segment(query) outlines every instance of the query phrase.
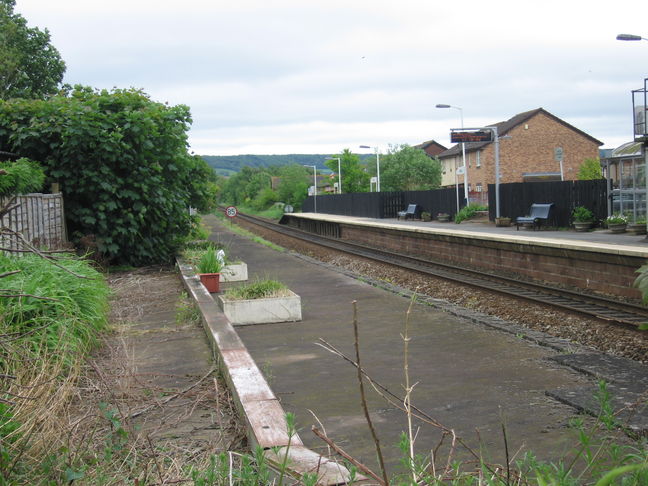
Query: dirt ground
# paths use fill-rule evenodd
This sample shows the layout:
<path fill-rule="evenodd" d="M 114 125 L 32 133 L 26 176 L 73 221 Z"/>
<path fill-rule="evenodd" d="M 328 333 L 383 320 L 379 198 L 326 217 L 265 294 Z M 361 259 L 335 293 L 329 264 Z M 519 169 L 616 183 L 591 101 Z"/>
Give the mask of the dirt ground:
<path fill-rule="evenodd" d="M 218 372 L 199 320 L 198 312 L 184 292 L 177 272 L 171 267 L 149 267 L 133 271 L 111 274 L 108 279 L 113 292 L 110 322 L 114 331 L 105 338 L 101 346 L 89 362 L 78 387 L 74 414 L 70 419 L 78 436 L 76 442 L 101 443 L 104 437 L 114 436 L 116 431 L 128 437 L 128 476 L 146 484 L 153 478 L 159 485 L 188 479 L 189 466 L 199 467 L 208 463 L 211 455 L 224 451 L 243 451 L 246 446 L 244 429 L 235 412 L 230 395 Z M 89 430 L 96 439 L 88 441 Z"/>

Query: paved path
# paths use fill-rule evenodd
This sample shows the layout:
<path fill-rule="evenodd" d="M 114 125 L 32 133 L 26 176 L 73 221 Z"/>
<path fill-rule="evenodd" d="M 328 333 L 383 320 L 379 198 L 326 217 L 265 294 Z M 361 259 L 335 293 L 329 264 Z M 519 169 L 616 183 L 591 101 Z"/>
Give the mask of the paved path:
<path fill-rule="evenodd" d="M 304 444 L 314 449 L 321 449 L 321 444 L 308 430 L 315 421 L 311 412 L 321 421 L 329 436 L 360 460 L 374 465 L 375 452 L 362 414 L 354 367 L 315 344 L 321 337 L 349 356 L 353 356 L 352 301 L 357 301 L 363 365 L 370 375 L 395 393 L 401 394 L 403 382 L 403 344 L 401 336 L 409 300 L 295 255 L 278 252 L 231 233 L 212 216 L 205 219 L 213 231 L 211 237 L 229 246 L 231 255 L 246 262 L 251 278 L 271 278 L 281 280 L 302 297 L 303 322 L 237 327 L 238 333 L 260 368 L 264 370 L 273 390 L 287 411 L 295 412 Z M 430 305 L 415 304 L 410 319 L 410 379 L 418 383 L 413 394 L 413 403 L 478 447 L 477 430 L 485 447 L 486 456 L 501 461 L 503 457 L 502 418 L 506 421 L 511 452 L 529 445 L 540 458 L 557 458 L 567 449 L 573 436 L 566 426 L 575 410 L 548 397 L 545 390 L 570 391 L 592 383 L 583 376 L 549 359 L 558 353 L 550 349 L 532 344 L 517 337 L 444 312 Z M 396 447 L 400 434 L 407 428 L 403 413 L 372 394 L 370 401 L 373 419 L 387 451 L 388 462 L 393 471 L 400 455 Z M 417 450 L 424 453 L 436 445 L 440 432 L 424 425 L 417 439 Z"/>

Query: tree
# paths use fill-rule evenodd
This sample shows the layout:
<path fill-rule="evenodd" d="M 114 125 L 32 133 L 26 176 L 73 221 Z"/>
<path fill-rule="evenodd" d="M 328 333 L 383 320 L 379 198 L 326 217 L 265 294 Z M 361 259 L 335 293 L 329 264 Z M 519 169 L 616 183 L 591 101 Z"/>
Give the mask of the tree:
<path fill-rule="evenodd" d="M 296 164 L 291 164 L 281 167 L 278 171 L 278 175 L 280 179 L 279 185 L 277 189 L 277 194 L 278 200 L 291 205 L 296 209 L 300 209 L 303 201 L 307 196 L 308 192 L 308 188 L 311 184 L 312 179 L 307 168 Z"/>
<path fill-rule="evenodd" d="M 206 207 L 215 200 L 215 190 L 207 175 L 211 170 L 202 159 L 189 155 L 187 151 L 187 133 L 191 120 L 188 106 L 170 106 L 152 101 L 140 90 L 96 90 L 86 87 L 77 87 L 69 93 L 61 93 L 44 100 L 15 99 L 6 101 L 0 100 L 0 145 L 23 157 L 38 161 L 44 168 L 49 182 L 59 182 L 65 198 L 68 229 L 75 239 L 94 234 L 103 257 L 115 263 L 138 265 L 170 261 L 190 230 L 193 221 L 187 206 Z"/>
<path fill-rule="evenodd" d="M 440 187 L 441 179 L 441 163 L 436 159 L 430 158 L 423 150 L 406 145 L 391 146 L 387 155 L 381 158 L 381 190 L 388 191 L 427 190 Z"/>
<path fill-rule="evenodd" d="M 588 158 L 580 165 L 578 173 L 578 180 L 589 180 L 602 179 L 603 177 L 602 171 L 600 163 L 599 158 Z"/>
<path fill-rule="evenodd" d="M 50 34 L 46 28 L 43 32 L 37 28 L 28 28 L 26 19 L 20 15 L 13 12 L 16 0 L 0 0 L 0 99 L 21 98 L 42 98 L 56 93 L 62 81 L 66 67 L 57 49 L 50 44 Z"/>
<path fill-rule="evenodd" d="M 353 153 L 348 149 L 344 149 L 341 154 L 332 155 L 331 158 L 340 158 L 340 164 L 342 176 L 342 187 L 344 193 L 368 192 L 369 188 L 369 175 L 363 166 L 361 165 L 359 156 Z M 327 160 L 325 163 L 327 167 L 334 171 L 337 175 L 338 171 L 338 160 Z M 339 173 L 336 179 L 339 183 Z"/>

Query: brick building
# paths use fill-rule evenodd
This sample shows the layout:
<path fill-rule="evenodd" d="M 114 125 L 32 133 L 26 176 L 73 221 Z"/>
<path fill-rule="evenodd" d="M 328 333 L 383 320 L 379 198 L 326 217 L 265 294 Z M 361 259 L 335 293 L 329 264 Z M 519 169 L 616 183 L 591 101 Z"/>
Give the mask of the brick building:
<path fill-rule="evenodd" d="M 440 154 L 448 149 L 446 147 L 433 140 L 430 140 L 417 145 L 414 147 L 421 149 L 425 151 L 427 155 L 433 158 L 437 158 L 439 154 Z"/>
<path fill-rule="evenodd" d="M 518 114 L 506 121 L 494 124 L 497 128 L 499 137 L 507 137 L 500 140 L 500 183 L 548 180 L 576 180 L 580 165 L 588 158 L 597 158 L 602 142 L 548 112 L 542 108 Z M 465 144 L 465 151 L 470 197 L 471 202 L 487 202 L 488 184 L 495 184 L 495 158 L 493 142 L 473 142 Z M 464 176 L 456 176 L 456 168 L 463 166 L 461 143 L 437 155 L 442 165 L 442 187 L 455 186 L 455 178 L 462 185 Z M 556 153 L 562 152 L 562 176 L 560 163 L 556 159 Z"/>

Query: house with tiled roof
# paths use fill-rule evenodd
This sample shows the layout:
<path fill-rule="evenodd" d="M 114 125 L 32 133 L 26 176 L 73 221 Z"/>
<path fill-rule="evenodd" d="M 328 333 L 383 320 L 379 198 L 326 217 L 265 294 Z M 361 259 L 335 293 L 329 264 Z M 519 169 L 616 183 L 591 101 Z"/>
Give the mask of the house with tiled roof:
<path fill-rule="evenodd" d="M 506 121 L 492 124 L 498 128 L 500 164 L 500 183 L 506 183 L 545 180 L 576 180 L 580 165 L 588 158 L 598 158 L 599 148 L 603 143 L 595 138 L 552 114 L 542 108 L 532 110 L 518 114 Z M 495 143 L 491 142 L 465 142 L 465 152 L 470 198 L 471 202 L 487 202 L 488 184 L 495 184 Z M 457 169 L 463 165 L 461 144 L 457 144 L 438 155 L 442 165 L 442 187 L 454 186 L 456 182 L 463 185 L 464 175 L 457 175 Z M 562 164 L 558 161 L 562 155 Z"/>
<path fill-rule="evenodd" d="M 423 150 L 428 156 L 433 158 L 437 158 L 439 154 L 447 150 L 447 148 L 434 140 L 430 140 L 417 145 L 415 147 Z"/>

